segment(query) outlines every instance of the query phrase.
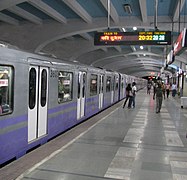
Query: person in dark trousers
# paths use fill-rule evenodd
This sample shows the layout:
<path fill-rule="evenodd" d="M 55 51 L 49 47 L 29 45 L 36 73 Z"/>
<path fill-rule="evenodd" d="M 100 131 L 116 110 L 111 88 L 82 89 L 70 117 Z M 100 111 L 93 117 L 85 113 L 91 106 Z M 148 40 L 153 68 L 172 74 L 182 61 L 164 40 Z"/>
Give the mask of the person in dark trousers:
<path fill-rule="evenodd" d="M 168 98 L 170 93 L 170 89 L 171 87 L 169 83 L 168 82 L 166 86 L 166 90 L 167 98 Z"/>
<path fill-rule="evenodd" d="M 155 99 L 156 87 L 156 83 L 154 83 L 153 88 L 153 101 Z"/>
<path fill-rule="evenodd" d="M 162 89 L 164 100 L 165 98 L 166 87 L 164 83 L 162 83 Z"/>
<path fill-rule="evenodd" d="M 124 102 L 123 107 L 124 108 L 126 104 L 130 97 L 130 92 L 132 91 L 131 84 L 129 83 L 126 88 L 126 98 Z"/>
<path fill-rule="evenodd" d="M 158 82 L 156 86 L 155 92 L 156 100 L 156 113 L 160 113 L 161 108 L 162 104 L 163 96 L 162 86 L 161 82 Z"/>
<path fill-rule="evenodd" d="M 134 97 L 133 96 L 132 87 L 131 90 L 129 92 L 129 97 L 128 108 L 129 110 L 132 106 L 132 103 L 134 103 L 133 100 Z"/>
<path fill-rule="evenodd" d="M 176 97 L 175 96 L 177 92 L 177 85 L 174 83 L 173 82 L 171 89 L 172 87 L 172 97 Z"/>
<path fill-rule="evenodd" d="M 136 82 L 133 82 L 132 85 L 132 105 L 134 109 L 135 107 L 135 99 L 137 90 L 136 86 Z"/>
<path fill-rule="evenodd" d="M 151 95 L 150 94 L 151 88 L 151 84 L 149 82 L 147 85 L 147 94 Z"/>

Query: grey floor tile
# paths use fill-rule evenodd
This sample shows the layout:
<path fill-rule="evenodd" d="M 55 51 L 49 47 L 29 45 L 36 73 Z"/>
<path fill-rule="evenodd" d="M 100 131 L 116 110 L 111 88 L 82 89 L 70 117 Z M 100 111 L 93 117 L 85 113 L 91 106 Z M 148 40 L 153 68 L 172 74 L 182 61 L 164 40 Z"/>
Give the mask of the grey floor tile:
<path fill-rule="evenodd" d="M 170 164 L 164 164 L 158 163 L 146 162 L 142 162 L 142 167 L 141 168 L 142 170 L 153 171 L 163 172 L 167 172 L 171 173 L 171 169 Z"/>
<path fill-rule="evenodd" d="M 172 180 L 172 174 L 167 172 L 161 172 L 153 171 L 149 171 L 141 170 L 143 171 L 139 171 L 133 174 L 132 172 L 131 175 L 130 180 Z"/>

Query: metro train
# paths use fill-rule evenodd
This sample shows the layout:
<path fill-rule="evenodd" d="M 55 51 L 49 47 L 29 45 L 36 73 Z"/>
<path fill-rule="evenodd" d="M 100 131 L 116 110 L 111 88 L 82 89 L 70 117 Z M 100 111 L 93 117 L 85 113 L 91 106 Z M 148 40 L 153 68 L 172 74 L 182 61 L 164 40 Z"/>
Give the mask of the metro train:
<path fill-rule="evenodd" d="M 47 142 L 53 138 L 74 126 L 84 121 L 95 114 L 125 98 L 126 94 L 125 93 L 126 84 L 129 83 L 136 82 L 138 89 L 145 87 L 147 83 L 146 80 L 131 76 L 98 68 L 91 67 L 55 58 L 48 57 L 12 49 L 0 47 L 0 133 L 0 167 L 22 156 L 33 149 Z"/>

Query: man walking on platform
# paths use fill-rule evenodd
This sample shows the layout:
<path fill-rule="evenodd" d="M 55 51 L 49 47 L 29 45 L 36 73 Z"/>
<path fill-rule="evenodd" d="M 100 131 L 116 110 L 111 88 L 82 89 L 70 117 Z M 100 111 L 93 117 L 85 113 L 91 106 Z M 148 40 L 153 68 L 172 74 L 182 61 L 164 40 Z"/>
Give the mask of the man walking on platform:
<path fill-rule="evenodd" d="M 169 83 L 168 82 L 166 86 L 166 90 L 167 98 L 168 98 L 170 93 L 170 89 L 171 87 Z"/>
<path fill-rule="evenodd" d="M 162 86 L 161 82 L 157 82 L 159 83 L 156 85 L 155 93 L 156 97 L 156 113 L 159 113 L 161 109 L 163 97 Z"/>
<path fill-rule="evenodd" d="M 171 89 L 172 87 L 172 97 L 176 97 L 175 96 L 177 92 L 177 85 L 174 83 L 173 82 Z"/>

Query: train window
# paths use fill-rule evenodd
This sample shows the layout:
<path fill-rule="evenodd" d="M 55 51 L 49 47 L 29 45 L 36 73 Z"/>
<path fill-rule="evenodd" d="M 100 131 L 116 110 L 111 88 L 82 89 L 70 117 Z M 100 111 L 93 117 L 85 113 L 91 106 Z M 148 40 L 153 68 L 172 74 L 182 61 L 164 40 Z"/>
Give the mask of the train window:
<path fill-rule="evenodd" d="M 106 92 L 110 92 L 111 90 L 111 77 L 107 76 L 106 83 Z"/>
<path fill-rule="evenodd" d="M 104 76 L 102 74 L 100 77 L 99 89 L 99 93 L 103 93 L 103 88 Z"/>
<path fill-rule="evenodd" d="M 90 96 L 92 96 L 97 94 L 97 75 L 95 75 L 91 74 L 90 79 Z"/>
<path fill-rule="evenodd" d="M 80 98 L 80 85 L 81 75 L 82 74 L 78 73 L 78 98 Z"/>
<path fill-rule="evenodd" d="M 7 66 L 0 66 L 0 115 L 7 114 L 7 113 L 11 113 L 13 109 L 13 67 Z"/>
<path fill-rule="evenodd" d="M 46 69 L 44 69 L 42 70 L 41 79 L 41 105 L 43 108 L 46 104 L 47 96 L 46 98 L 47 90 L 47 73 Z"/>
<path fill-rule="evenodd" d="M 101 89 L 103 94 L 104 84 L 104 76 L 102 76 L 102 88 Z"/>
<path fill-rule="evenodd" d="M 118 90 L 119 83 L 118 85 L 119 81 L 119 79 L 120 78 L 116 77 L 116 83 L 115 90 Z"/>
<path fill-rule="evenodd" d="M 85 93 L 86 79 L 86 73 L 83 73 L 83 84 L 82 93 L 82 97 L 85 97 Z"/>
<path fill-rule="evenodd" d="M 70 101 L 73 99 L 73 73 L 69 72 L 60 71 L 59 73 L 58 86 L 58 102 L 61 103 L 65 102 Z"/>
<path fill-rule="evenodd" d="M 30 70 L 29 77 L 29 108 L 32 109 L 35 107 L 36 101 L 36 72 L 35 68 L 31 68 Z"/>
<path fill-rule="evenodd" d="M 124 80 L 122 78 L 121 85 L 122 90 L 124 87 Z"/>

